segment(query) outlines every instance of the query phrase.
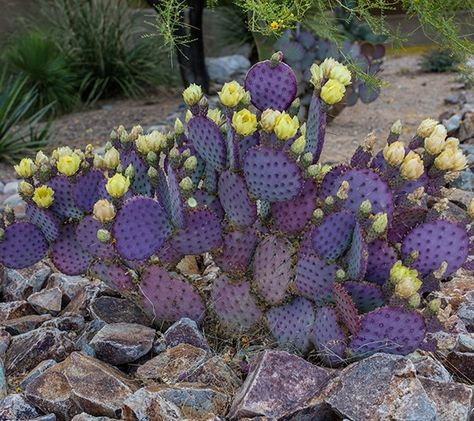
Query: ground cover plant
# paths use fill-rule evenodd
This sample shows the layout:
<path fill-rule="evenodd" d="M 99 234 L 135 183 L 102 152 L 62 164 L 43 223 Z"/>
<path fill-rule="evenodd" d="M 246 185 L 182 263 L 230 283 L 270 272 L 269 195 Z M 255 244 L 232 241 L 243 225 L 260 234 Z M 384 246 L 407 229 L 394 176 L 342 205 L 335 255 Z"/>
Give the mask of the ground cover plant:
<path fill-rule="evenodd" d="M 87 147 L 85 151 L 59 148 L 49 157 L 39 152 L 35 160 L 23 159 L 15 168 L 23 180 L 18 189 L 27 202 L 26 219 L 18 222 L 10 211 L 5 212 L 1 228 L 0 263 L 11 268 L 25 268 L 49 255 L 57 269 L 69 275 L 88 274 L 97 277 L 138 302 L 159 322 L 173 322 L 184 316 L 213 326 L 232 336 L 266 330 L 281 347 L 304 353 L 315 348 L 323 361 L 334 366 L 349 358 L 360 358 L 379 351 L 405 355 L 419 348 L 432 349 L 429 333 L 441 328 L 435 317 L 440 304 L 428 295 L 460 267 L 472 267 L 470 233 L 474 204 L 456 219 L 447 212 L 447 200 L 442 197 L 443 186 L 467 165 L 456 138 L 448 138 L 445 127 L 432 119 L 422 121 L 408 146 L 400 142 L 401 122 L 394 122 L 383 151 L 373 154 L 374 137 L 369 134 L 348 163 L 331 167 L 318 162 L 324 144 L 327 110 L 342 99 L 353 78 L 348 68 L 331 58 L 311 67 L 312 96 L 306 123 L 298 121 L 297 80 L 280 52 L 250 68 L 243 87 L 234 81 L 225 84 L 219 94 L 221 109 L 210 109 L 200 86 L 190 85 L 182 95 L 188 107 L 185 124 L 177 120 L 173 132 L 145 134 L 139 125 L 128 132 L 122 126 L 112 132 L 103 157 Z M 177 273 L 175 267 L 184 256 L 210 253 L 221 272 L 213 282 L 193 281 Z"/>

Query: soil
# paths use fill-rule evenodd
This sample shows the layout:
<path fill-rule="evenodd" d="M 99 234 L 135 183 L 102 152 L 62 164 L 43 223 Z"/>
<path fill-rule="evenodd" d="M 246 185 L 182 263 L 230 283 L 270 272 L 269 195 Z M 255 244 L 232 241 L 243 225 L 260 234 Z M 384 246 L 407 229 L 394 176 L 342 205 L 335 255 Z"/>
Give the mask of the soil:
<path fill-rule="evenodd" d="M 396 119 L 401 119 L 404 126 L 402 140 L 409 141 L 420 121 L 427 117 L 436 118 L 449 107 L 444 104 L 444 98 L 450 95 L 458 86 L 455 73 L 433 74 L 419 72 L 418 63 L 420 56 L 389 56 L 385 57 L 382 79 L 387 83 L 379 98 L 371 104 L 358 103 L 354 106 L 345 109 L 327 128 L 326 143 L 322 157 L 323 161 L 338 162 L 348 159 L 358 145 L 370 131 L 374 130 L 378 137 L 377 147 L 383 146 L 391 125 Z M 99 104 L 95 109 L 64 115 L 54 121 L 52 129 L 52 147 L 65 144 L 75 147 L 83 147 L 89 143 L 100 145 L 105 143 L 112 128 L 121 124 L 128 128 L 140 124 L 145 128 L 154 125 L 166 124 L 167 117 L 176 113 L 181 103 L 181 93 L 177 90 L 168 90 L 141 100 L 112 100 Z M 16 176 L 9 166 L 0 164 L 0 181 L 9 181 Z"/>

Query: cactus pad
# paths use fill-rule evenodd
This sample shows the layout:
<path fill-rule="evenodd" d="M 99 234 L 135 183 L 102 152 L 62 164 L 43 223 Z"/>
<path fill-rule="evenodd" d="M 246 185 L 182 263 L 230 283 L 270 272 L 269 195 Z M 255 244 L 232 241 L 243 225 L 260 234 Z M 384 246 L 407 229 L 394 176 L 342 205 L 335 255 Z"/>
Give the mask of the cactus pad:
<path fill-rule="evenodd" d="M 356 222 L 353 214 L 346 211 L 342 211 L 330 214 L 324 218 L 320 225 L 315 228 L 312 237 L 312 246 L 314 251 L 321 257 L 327 260 L 334 260 L 341 256 L 347 248 L 350 242 L 353 230 Z"/>
<path fill-rule="evenodd" d="M 321 154 L 325 139 L 326 121 L 326 114 L 323 110 L 323 102 L 320 98 L 318 93 L 314 92 L 311 98 L 308 114 L 307 125 L 305 152 L 311 152 L 313 155 L 313 162 L 318 161 Z"/>
<path fill-rule="evenodd" d="M 226 165 L 226 158 L 227 154 L 225 141 L 220 131 L 220 128 L 212 121 L 206 117 L 202 116 L 195 116 L 188 122 L 188 128 L 189 138 L 199 155 L 214 169 L 219 171 L 223 171 Z"/>
<path fill-rule="evenodd" d="M 376 239 L 376 240 L 368 244 L 368 253 L 367 268 L 365 278 L 368 281 L 380 285 L 384 285 L 389 278 L 390 270 L 398 259 L 395 249 L 384 240 Z"/>
<path fill-rule="evenodd" d="M 444 260 L 449 264 L 443 277 L 447 277 L 461 267 L 466 260 L 468 254 L 469 240 L 466 230 L 459 226 L 450 222 L 442 220 L 436 220 L 434 221 L 425 223 L 412 230 L 403 240 L 401 252 L 404 259 L 408 257 L 412 251 L 417 250 L 420 254 L 410 266 L 418 271 L 423 277 L 438 269 Z"/>
<path fill-rule="evenodd" d="M 313 254 L 303 254 L 299 256 L 296 268 L 295 287 L 299 294 L 312 300 L 318 305 L 323 305 L 334 301 L 333 294 L 333 287 L 336 277 L 338 266 L 321 259 Z"/>
<path fill-rule="evenodd" d="M 292 257 L 294 250 L 291 244 L 288 240 L 280 239 L 273 235 L 269 235 L 258 244 L 255 254 L 254 261 L 254 279 L 260 294 L 268 303 L 277 304 L 281 302 L 286 296 L 286 290 L 289 282 L 292 277 Z"/>
<path fill-rule="evenodd" d="M 119 291 L 127 291 L 132 290 L 134 285 L 131 277 L 126 268 L 114 263 L 108 263 L 101 261 L 97 261 L 92 265 L 90 269 L 90 273 L 103 281 L 108 285 L 113 288 Z"/>
<path fill-rule="evenodd" d="M 59 175 L 51 179 L 47 184 L 50 187 L 54 190 L 54 200 L 50 209 L 57 214 L 63 217 L 68 218 L 78 219 L 83 216 L 83 212 L 77 206 L 73 194 L 73 185 L 68 177 Z"/>
<path fill-rule="evenodd" d="M 53 242 L 58 237 L 60 230 L 60 223 L 59 219 L 55 216 L 53 212 L 49 210 L 40 208 L 32 204 L 28 204 L 26 208 L 26 217 L 28 220 L 39 228 L 40 228 L 46 238 L 49 242 Z"/>
<path fill-rule="evenodd" d="M 219 218 L 211 211 L 207 209 L 190 210 L 185 217 L 186 220 L 184 229 L 178 230 L 172 238 L 171 245 L 178 251 L 184 254 L 201 254 L 219 248 L 222 244 L 222 231 Z"/>
<path fill-rule="evenodd" d="M 178 228 L 184 228 L 185 223 L 184 212 L 179 185 L 176 176 L 175 172 L 169 163 L 167 167 L 168 184 L 169 188 L 170 210 L 170 214 L 171 220 L 174 226 Z"/>
<path fill-rule="evenodd" d="M 363 317 L 360 332 L 352 338 L 351 347 L 352 353 L 357 356 L 364 357 L 377 352 L 381 352 L 406 355 L 416 350 L 423 340 L 426 332 L 425 323 L 421 314 L 414 311 L 408 311 L 399 307 L 383 307 L 369 313 Z"/>
<path fill-rule="evenodd" d="M 249 149 L 245 157 L 243 166 L 245 177 L 250 193 L 259 199 L 271 202 L 279 202 L 293 199 L 301 190 L 303 183 L 302 173 L 296 162 L 290 158 L 286 151 L 260 146 Z"/>
<path fill-rule="evenodd" d="M 408 232 L 418 225 L 424 222 L 427 214 L 427 209 L 419 207 L 397 207 L 397 210 L 394 215 L 393 222 L 391 226 L 388 231 L 388 239 L 392 242 L 396 243 L 401 242 Z"/>
<path fill-rule="evenodd" d="M 90 264 L 92 261 L 92 255 L 82 248 L 76 239 L 76 224 L 68 224 L 63 226 L 59 238 L 52 244 L 52 259 L 54 264 L 58 270 L 67 275 L 81 275 L 86 273 Z"/>
<path fill-rule="evenodd" d="M 115 250 L 112 244 L 104 244 L 97 239 L 97 231 L 103 228 L 102 224 L 91 216 L 87 216 L 78 223 L 76 230 L 76 238 L 81 247 L 93 256 L 96 257 L 106 259 L 111 259 L 116 255 Z"/>
<path fill-rule="evenodd" d="M 246 154 L 249 149 L 253 147 L 258 145 L 260 141 L 260 135 L 258 131 L 255 132 L 255 133 L 250 136 L 247 136 L 241 139 L 238 144 L 239 148 L 239 154 L 240 162 L 242 163 Z"/>
<path fill-rule="evenodd" d="M 121 153 L 121 164 L 125 170 L 129 165 L 132 165 L 134 169 L 134 173 L 133 180 L 131 184 L 131 190 L 136 194 L 147 196 L 151 196 L 153 191 L 148 175 L 148 167 L 147 163 L 143 160 L 135 150 L 131 150 L 129 151 Z"/>
<path fill-rule="evenodd" d="M 180 260 L 185 256 L 176 250 L 171 244 L 171 240 L 167 240 L 160 248 L 156 254 L 159 259 L 161 264 L 166 268 L 173 267 L 178 264 Z"/>
<path fill-rule="evenodd" d="M 245 227 L 254 223 L 257 217 L 257 209 L 256 204 L 251 201 L 249 197 L 247 187 L 243 178 L 239 175 L 226 170 L 220 175 L 218 186 L 218 190 L 220 201 L 230 221 L 236 225 Z"/>
<path fill-rule="evenodd" d="M 328 307 L 323 307 L 317 310 L 316 317 L 312 334 L 312 340 L 318 353 L 318 356 L 327 364 L 331 366 L 339 366 L 344 360 L 344 356 L 347 345 L 347 339 L 337 321 L 337 314 L 334 308 Z"/>
<path fill-rule="evenodd" d="M 232 281 L 223 274 L 216 280 L 211 293 L 211 306 L 218 317 L 220 322 L 225 329 L 231 331 L 244 331 L 256 326 L 262 317 L 262 312 L 258 307 L 251 292 L 249 283 L 245 280 L 237 282 Z"/>
<path fill-rule="evenodd" d="M 350 279 L 357 280 L 363 278 L 366 272 L 368 257 L 368 253 L 367 244 L 363 237 L 363 231 L 358 221 L 355 226 L 353 231 L 351 245 L 347 254 L 346 258 L 347 270 L 347 274 Z"/>
<path fill-rule="evenodd" d="M 357 334 L 359 331 L 361 326 L 360 317 L 354 302 L 348 292 L 344 288 L 341 284 L 336 283 L 333 287 L 333 290 L 336 303 L 336 308 L 339 318 L 353 335 Z"/>
<path fill-rule="evenodd" d="M 176 275 L 171 274 L 165 270 L 157 266 L 148 266 L 144 272 L 139 289 L 142 298 L 143 306 L 153 315 L 155 322 L 173 322 L 185 317 L 187 317 L 199 323 L 203 318 L 205 314 L 205 308 L 202 299 L 199 294 L 192 285 Z"/>
<path fill-rule="evenodd" d="M 366 313 L 384 305 L 385 299 L 382 289 L 376 285 L 365 282 L 346 281 L 342 284 L 344 288 L 350 295 L 359 313 Z"/>
<path fill-rule="evenodd" d="M 344 164 L 340 164 L 333 167 L 324 177 L 319 188 L 319 195 L 322 199 L 333 194 L 335 182 L 339 177 L 350 169 L 350 167 Z"/>
<path fill-rule="evenodd" d="M 251 100 L 255 107 L 262 111 L 268 108 L 281 111 L 286 110 L 291 104 L 296 97 L 297 89 L 297 82 L 296 77 L 292 69 L 287 65 L 281 62 L 274 62 L 267 60 L 253 65 L 249 70 L 245 79 L 245 90 L 250 92 Z"/>
<path fill-rule="evenodd" d="M 3 240 L 0 241 L 0 263 L 5 266 L 11 268 L 20 269 L 28 267 L 36 263 L 46 256 L 48 249 L 48 242 L 40 229 L 32 223 L 28 222 L 18 222 L 8 226 L 5 230 Z"/>
<path fill-rule="evenodd" d="M 304 353 L 308 351 L 310 347 L 310 339 L 311 333 L 315 320 L 315 313 L 312 303 L 308 300 L 302 297 L 297 297 L 287 304 L 278 307 L 274 307 L 269 310 L 266 315 L 269 328 L 271 332 L 281 347 Z"/>
<path fill-rule="evenodd" d="M 203 190 L 197 190 L 193 196 L 199 205 L 204 205 L 210 210 L 221 220 L 224 218 L 225 214 L 224 209 L 223 209 L 219 199 L 216 195 L 211 194 Z"/>
<path fill-rule="evenodd" d="M 311 180 L 306 180 L 303 187 L 301 194 L 294 199 L 289 201 L 272 203 L 271 208 L 275 228 L 287 234 L 297 234 L 303 229 L 310 219 L 315 208 L 316 192 L 316 187 Z"/>
<path fill-rule="evenodd" d="M 147 258 L 154 254 L 163 244 L 171 233 L 171 227 L 165 212 L 159 203 L 153 199 L 138 196 L 134 198 L 127 200 L 116 216 L 113 228 L 113 236 L 116 241 L 116 247 L 122 258 L 129 260 L 139 260 Z"/>
<path fill-rule="evenodd" d="M 72 191 L 72 195 L 76 206 L 85 212 L 92 212 L 94 204 L 99 200 L 108 197 L 105 187 L 106 183 L 105 177 L 101 171 L 97 170 L 92 170 L 78 177 L 75 181 Z"/>

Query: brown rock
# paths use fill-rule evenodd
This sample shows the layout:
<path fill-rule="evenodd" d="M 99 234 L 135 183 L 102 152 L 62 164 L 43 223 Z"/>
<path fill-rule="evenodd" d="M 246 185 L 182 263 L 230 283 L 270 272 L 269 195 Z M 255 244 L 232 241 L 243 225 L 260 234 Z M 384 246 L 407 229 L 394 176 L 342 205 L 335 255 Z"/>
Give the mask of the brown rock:
<path fill-rule="evenodd" d="M 440 382 L 452 382 L 451 376 L 444 366 L 441 363 L 427 355 L 419 355 L 417 356 L 413 356 L 411 359 L 413 363 L 418 377 L 423 377 L 432 380 Z"/>
<path fill-rule="evenodd" d="M 3 328 L 1 328 L 0 331 L 0 358 L 2 358 L 5 353 L 6 352 L 11 341 L 11 334 Z"/>
<path fill-rule="evenodd" d="M 76 415 L 74 416 L 71 421 L 111 421 L 115 420 L 115 419 L 107 417 L 101 417 L 103 416 L 97 417 L 93 416 L 86 413 L 82 413 L 78 415 Z"/>
<path fill-rule="evenodd" d="M 459 130 L 459 134 L 458 136 L 460 141 L 463 142 L 474 137 L 474 113 L 472 112 L 466 112 L 461 123 Z"/>
<path fill-rule="evenodd" d="M 69 302 L 77 293 L 83 290 L 86 286 L 91 285 L 91 281 L 89 279 L 79 276 L 70 276 L 59 273 L 53 273 L 49 278 L 46 288 L 51 288 L 58 287 L 62 292 L 65 302 Z"/>
<path fill-rule="evenodd" d="M 453 351 L 447 355 L 447 364 L 445 364 L 446 368 L 450 371 L 455 378 L 462 382 L 471 384 L 474 383 L 474 353 Z"/>
<path fill-rule="evenodd" d="M 62 314 L 69 313 L 76 313 L 81 315 L 85 317 L 89 316 L 89 309 L 91 302 L 98 296 L 100 289 L 96 286 L 90 285 L 83 288 L 76 293 L 71 300 L 67 306 L 63 310 Z"/>
<path fill-rule="evenodd" d="M 159 353 L 168 348 L 171 348 L 180 344 L 186 343 L 205 350 L 208 351 L 210 350 L 207 340 L 199 329 L 196 322 L 188 318 L 182 318 L 167 329 L 165 333 L 155 342 L 154 347 L 155 352 Z"/>
<path fill-rule="evenodd" d="M 29 315 L 10 320 L 5 321 L 0 324 L 3 327 L 11 334 L 16 335 L 28 332 L 37 328 L 41 326 L 45 322 L 51 319 L 53 317 L 49 314 L 44 314 L 42 315 Z"/>
<path fill-rule="evenodd" d="M 41 362 L 32 370 L 26 375 L 20 384 L 20 387 L 24 390 L 27 386 L 30 383 L 40 375 L 48 369 L 56 365 L 56 361 L 52 359 L 48 359 Z"/>
<path fill-rule="evenodd" d="M 32 308 L 27 301 L 12 301 L 10 302 L 0 302 L 0 322 L 17 318 L 35 313 Z"/>
<path fill-rule="evenodd" d="M 474 278 L 469 271 L 464 270 L 460 269 L 452 280 L 448 282 L 441 284 L 441 290 L 439 296 L 452 306 L 453 310 L 456 311 L 461 304 L 466 301 L 466 299 L 469 295 L 470 292 L 474 290 Z"/>
<path fill-rule="evenodd" d="M 169 349 L 148 361 L 137 370 L 137 376 L 142 379 L 161 381 L 165 383 L 176 383 L 194 371 L 205 362 L 208 356 L 206 351 L 188 344 L 182 344 Z"/>
<path fill-rule="evenodd" d="M 40 262 L 28 268 L 19 270 L 11 269 L 5 269 L 5 281 L 3 289 L 3 298 L 7 301 L 13 301 L 24 300 L 28 298 L 28 296 L 35 292 L 40 291 L 51 273 L 51 268 L 44 263 Z"/>
<path fill-rule="evenodd" d="M 151 319 L 134 303 L 127 299 L 106 296 L 97 297 L 92 303 L 90 309 L 91 315 L 94 319 L 102 320 L 106 323 L 134 323 L 146 326 L 151 326 Z"/>
<path fill-rule="evenodd" d="M 50 320 L 42 324 L 43 327 L 53 327 L 63 331 L 73 332 L 77 332 L 82 330 L 85 326 L 85 320 L 83 316 L 79 314 L 71 313 L 66 313 L 61 316 Z"/>
<path fill-rule="evenodd" d="M 137 389 L 136 384 L 118 370 L 100 361 L 77 352 L 73 352 L 66 360 L 47 370 L 28 385 L 25 392 L 28 399 L 44 412 L 53 412 L 57 415 L 59 420 L 67 420 L 82 412 L 97 416 L 105 416 L 115 418 L 120 415 L 121 407 L 124 400 Z"/>
<path fill-rule="evenodd" d="M 62 301 L 62 291 L 57 287 L 53 287 L 55 288 L 45 289 L 40 291 L 32 294 L 28 297 L 28 303 L 33 306 L 38 313 L 50 313 L 55 315 L 61 311 Z"/>
<path fill-rule="evenodd" d="M 22 395 L 18 394 L 11 394 L 0 401 L 0 420 L 4 421 L 23 420 L 31 420 L 31 419 L 39 416 L 38 411 L 29 403 L 25 399 Z"/>

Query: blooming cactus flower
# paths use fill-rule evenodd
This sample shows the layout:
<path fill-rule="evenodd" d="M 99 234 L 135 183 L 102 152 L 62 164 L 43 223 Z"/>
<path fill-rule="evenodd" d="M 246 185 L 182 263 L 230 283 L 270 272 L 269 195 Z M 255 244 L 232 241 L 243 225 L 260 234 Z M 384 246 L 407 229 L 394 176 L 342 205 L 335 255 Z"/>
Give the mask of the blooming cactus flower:
<path fill-rule="evenodd" d="M 105 199 L 101 199 L 94 204 L 93 211 L 94 218 L 103 223 L 107 223 L 113 220 L 116 214 L 114 205 Z"/>
<path fill-rule="evenodd" d="M 416 134 L 421 137 L 424 138 L 430 136 L 433 131 L 438 124 L 438 121 L 431 119 L 424 119 L 420 124 L 417 129 Z"/>
<path fill-rule="evenodd" d="M 14 168 L 16 172 L 19 176 L 23 178 L 27 178 L 31 177 L 34 173 L 36 167 L 32 159 L 28 158 L 23 158 L 18 165 L 15 165 Z"/>
<path fill-rule="evenodd" d="M 341 101 L 344 96 L 346 90 L 344 84 L 343 84 L 337 80 L 333 79 L 329 79 L 323 86 L 320 93 L 321 99 L 329 105 L 333 105 Z"/>
<path fill-rule="evenodd" d="M 53 203 L 54 199 L 54 190 L 50 187 L 43 185 L 41 186 L 36 188 L 34 192 L 32 200 L 35 202 L 38 207 L 42 208 L 46 208 L 50 207 Z"/>
<path fill-rule="evenodd" d="M 246 96 L 245 90 L 243 88 L 238 82 L 234 81 L 224 84 L 220 92 L 218 92 L 219 98 L 222 104 L 227 107 L 232 108 L 238 105 Z"/>
<path fill-rule="evenodd" d="M 75 174 L 79 169 L 81 163 L 81 159 L 76 153 L 72 153 L 68 155 L 63 155 L 59 157 L 57 164 L 57 168 L 60 173 L 67 176 L 71 176 Z"/>
<path fill-rule="evenodd" d="M 282 112 L 281 114 L 276 117 L 275 122 L 274 131 L 277 136 L 280 140 L 287 140 L 295 136 L 299 127 L 299 121 L 296 116 L 292 117 L 288 114 L 286 112 Z"/>
<path fill-rule="evenodd" d="M 388 164 L 392 166 L 396 166 L 400 165 L 403 161 L 405 157 L 405 148 L 402 142 L 398 141 L 385 146 L 383 150 L 383 155 Z"/>
<path fill-rule="evenodd" d="M 342 64 L 337 62 L 335 66 L 330 70 L 329 77 L 331 79 L 337 80 L 345 86 L 351 84 L 351 73 L 349 70 L 346 66 Z"/>
<path fill-rule="evenodd" d="M 240 135 L 244 136 L 248 136 L 252 134 L 256 131 L 257 127 L 257 119 L 256 115 L 252 113 L 247 109 L 243 109 L 234 113 L 232 119 L 232 125 L 236 132 Z"/>
<path fill-rule="evenodd" d="M 267 109 L 262 112 L 260 120 L 260 124 L 262 128 L 265 132 L 270 133 L 274 130 L 275 124 L 277 118 L 281 113 L 282 112 L 275 110 L 271 109 Z"/>
<path fill-rule="evenodd" d="M 400 169 L 400 173 L 401 177 L 407 180 L 416 180 L 421 177 L 424 172 L 424 166 L 423 162 L 421 158 L 416 152 L 410 151 L 405 157 L 401 165 Z"/>
<path fill-rule="evenodd" d="M 113 177 L 109 178 L 106 185 L 106 189 L 110 196 L 114 198 L 119 198 L 123 196 L 128 190 L 130 186 L 130 178 L 126 177 L 119 173 L 116 173 Z"/>
<path fill-rule="evenodd" d="M 445 146 L 445 142 L 447 134 L 446 128 L 442 124 L 437 124 L 429 136 L 425 138 L 424 143 L 424 147 L 427 152 L 431 155 L 437 155 L 442 152 Z"/>
<path fill-rule="evenodd" d="M 190 106 L 197 104 L 202 97 L 203 95 L 201 87 L 199 85 L 192 83 L 183 91 L 183 98 L 186 104 Z"/>

